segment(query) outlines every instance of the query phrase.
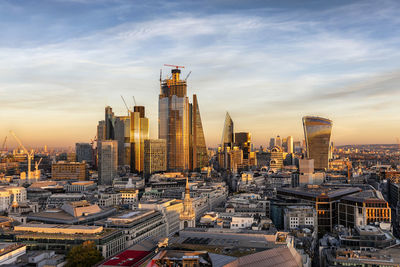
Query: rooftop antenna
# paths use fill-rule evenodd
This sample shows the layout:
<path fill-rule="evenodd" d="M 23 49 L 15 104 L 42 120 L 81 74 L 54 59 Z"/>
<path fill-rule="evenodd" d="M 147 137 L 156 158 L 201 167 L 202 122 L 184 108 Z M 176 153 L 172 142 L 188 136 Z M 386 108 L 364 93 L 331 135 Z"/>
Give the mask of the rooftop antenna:
<path fill-rule="evenodd" d="M 128 112 L 129 115 L 130 110 L 127 105 L 122 95 L 121 96 L 121 97 L 123 101 Z"/>
<path fill-rule="evenodd" d="M 162 81 L 162 69 L 160 69 L 160 84 Z"/>

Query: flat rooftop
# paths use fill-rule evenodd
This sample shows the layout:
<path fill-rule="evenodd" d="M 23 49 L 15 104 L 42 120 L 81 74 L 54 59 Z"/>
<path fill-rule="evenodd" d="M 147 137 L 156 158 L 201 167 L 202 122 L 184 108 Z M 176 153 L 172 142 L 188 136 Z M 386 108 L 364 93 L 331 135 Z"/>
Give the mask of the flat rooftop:
<path fill-rule="evenodd" d="M 141 251 L 131 250 L 127 250 L 111 258 L 99 266 L 105 266 L 103 267 L 110 266 L 128 266 L 132 267 L 134 266 L 138 266 L 143 262 L 141 262 L 145 257 L 151 253 L 151 251 Z"/>
<path fill-rule="evenodd" d="M 277 191 L 278 194 L 282 192 L 283 193 L 287 193 L 302 196 L 314 198 L 325 196 L 329 198 L 333 198 L 347 195 L 359 192 L 361 191 L 361 189 L 357 187 L 350 187 L 346 188 L 340 187 L 313 187 L 309 188 L 303 187 L 297 187 L 295 188 L 278 188 Z"/>

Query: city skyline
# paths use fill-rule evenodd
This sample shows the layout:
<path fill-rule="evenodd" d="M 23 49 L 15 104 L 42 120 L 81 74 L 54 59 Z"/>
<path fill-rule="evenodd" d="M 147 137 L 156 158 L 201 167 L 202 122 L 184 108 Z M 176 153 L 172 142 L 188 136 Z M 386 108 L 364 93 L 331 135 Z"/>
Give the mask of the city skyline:
<path fill-rule="evenodd" d="M 399 92 L 397 85 L 400 81 L 399 68 L 400 54 L 397 50 L 400 40 L 395 37 L 400 27 L 396 15 L 400 9 L 400 4 L 393 1 L 383 1 L 378 4 L 371 1 L 338 1 L 329 5 L 309 1 L 302 6 L 267 2 L 255 1 L 245 6 L 237 2 L 157 2 L 103 1 L 40 1 L 35 4 L 27 2 L 17 4 L 11 1 L 0 2 L 0 26 L 5 35 L 0 42 L 0 85 L 1 113 L 0 138 L 4 138 L 12 128 L 28 147 L 45 146 L 72 146 L 77 142 L 88 142 L 95 136 L 97 122 L 104 117 L 104 106 L 111 105 L 117 115 L 126 115 L 126 110 L 120 94 L 133 106 L 132 96 L 136 97 L 138 105 L 145 106 L 150 125 L 150 138 L 157 138 L 159 70 L 165 63 L 185 66 L 183 77 L 192 71 L 188 84 L 188 96 L 196 92 L 201 108 L 203 126 L 207 147 L 219 146 L 226 110 L 231 116 L 237 132 L 251 132 L 254 144 L 266 147 L 270 138 L 279 135 L 283 138 L 291 135 L 296 140 L 304 140 L 301 118 L 308 115 L 321 116 L 333 120 L 332 142 L 340 144 L 395 143 L 400 131 L 397 121 Z M 154 16 L 156 9 L 167 11 L 162 15 Z M 9 138 L 9 146 L 15 146 L 13 139 Z M 80 20 L 74 21 L 77 10 Z M 171 70 L 163 67 L 163 74 Z M 146 11 L 151 4 L 153 11 Z"/>

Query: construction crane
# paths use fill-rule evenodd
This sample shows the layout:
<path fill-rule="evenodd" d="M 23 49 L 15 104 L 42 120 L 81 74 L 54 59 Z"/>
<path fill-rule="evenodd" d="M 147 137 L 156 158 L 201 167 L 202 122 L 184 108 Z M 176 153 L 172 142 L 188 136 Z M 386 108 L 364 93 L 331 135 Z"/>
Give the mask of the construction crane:
<path fill-rule="evenodd" d="M 164 64 L 164 66 L 173 67 L 177 69 L 182 68 L 186 68 L 184 66 L 180 66 L 168 64 Z"/>
<path fill-rule="evenodd" d="M 34 175 L 36 179 L 40 179 L 40 175 L 41 177 L 40 173 L 39 166 L 43 158 L 39 158 L 41 159 L 37 162 L 35 162 L 35 175 Z"/>
<path fill-rule="evenodd" d="M 7 150 L 5 149 L 7 138 L 7 136 L 6 136 L 3 142 L 2 147 L 2 151 L 3 151 Z"/>
<path fill-rule="evenodd" d="M 26 149 L 22 143 L 12 130 L 10 130 L 11 135 L 13 136 L 18 143 L 21 148 L 22 148 L 24 152 L 27 156 L 28 166 L 28 179 L 31 179 L 31 161 L 34 155 L 34 151 L 33 150 L 30 152 Z"/>
<path fill-rule="evenodd" d="M 122 95 L 121 96 L 121 97 L 123 101 L 128 112 L 128 114 L 128 116 L 130 111 L 131 113 L 131 111 L 128 107 L 125 100 L 124 99 Z"/>
<path fill-rule="evenodd" d="M 185 79 L 186 82 L 192 72 L 191 70 L 187 75 Z"/>

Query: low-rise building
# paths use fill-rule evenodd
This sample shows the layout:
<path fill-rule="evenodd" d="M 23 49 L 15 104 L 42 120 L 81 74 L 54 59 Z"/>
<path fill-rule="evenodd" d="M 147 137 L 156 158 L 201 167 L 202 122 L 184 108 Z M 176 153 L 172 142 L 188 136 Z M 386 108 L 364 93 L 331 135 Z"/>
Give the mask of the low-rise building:
<path fill-rule="evenodd" d="M 154 210 L 136 210 L 127 212 L 113 216 L 101 221 L 95 222 L 96 225 L 101 225 L 108 228 L 113 228 L 118 229 L 123 231 L 126 238 L 126 243 L 127 247 L 129 247 L 140 242 L 145 239 L 152 237 L 157 238 L 166 237 L 166 233 L 167 229 L 165 220 L 162 213 L 158 211 Z"/>
<path fill-rule="evenodd" d="M 139 201 L 139 209 L 144 209 L 157 210 L 161 212 L 165 216 L 167 227 L 167 236 L 170 236 L 177 232 L 181 230 L 180 225 L 180 215 L 183 209 L 183 202 L 180 200 L 172 199 L 150 199 L 152 200 Z"/>
<path fill-rule="evenodd" d="M 284 211 L 284 226 L 286 231 L 292 230 L 301 227 L 312 227 L 317 230 L 317 216 L 315 208 L 311 206 L 288 206 Z"/>
<path fill-rule="evenodd" d="M 71 225 L 51 224 L 32 224 L 30 223 L 19 226 L 13 230 L 6 232 L 8 235 L 12 236 L 15 241 L 25 243 L 30 250 L 53 250 L 59 253 L 65 254 L 69 251 L 71 247 L 81 244 L 86 241 L 93 241 L 104 257 L 108 257 L 117 253 L 124 249 L 126 244 L 125 237 L 122 231 L 115 229 L 106 229 L 101 226 Z"/>
<path fill-rule="evenodd" d="M 0 265 L 12 264 L 16 262 L 18 258 L 26 253 L 26 245 L 22 244 L 14 243 L 0 243 Z"/>
<path fill-rule="evenodd" d="M 88 174 L 87 164 L 84 162 L 70 162 L 60 161 L 52 164 L 52 179 L 57 180 L 87 180 Z"/>

